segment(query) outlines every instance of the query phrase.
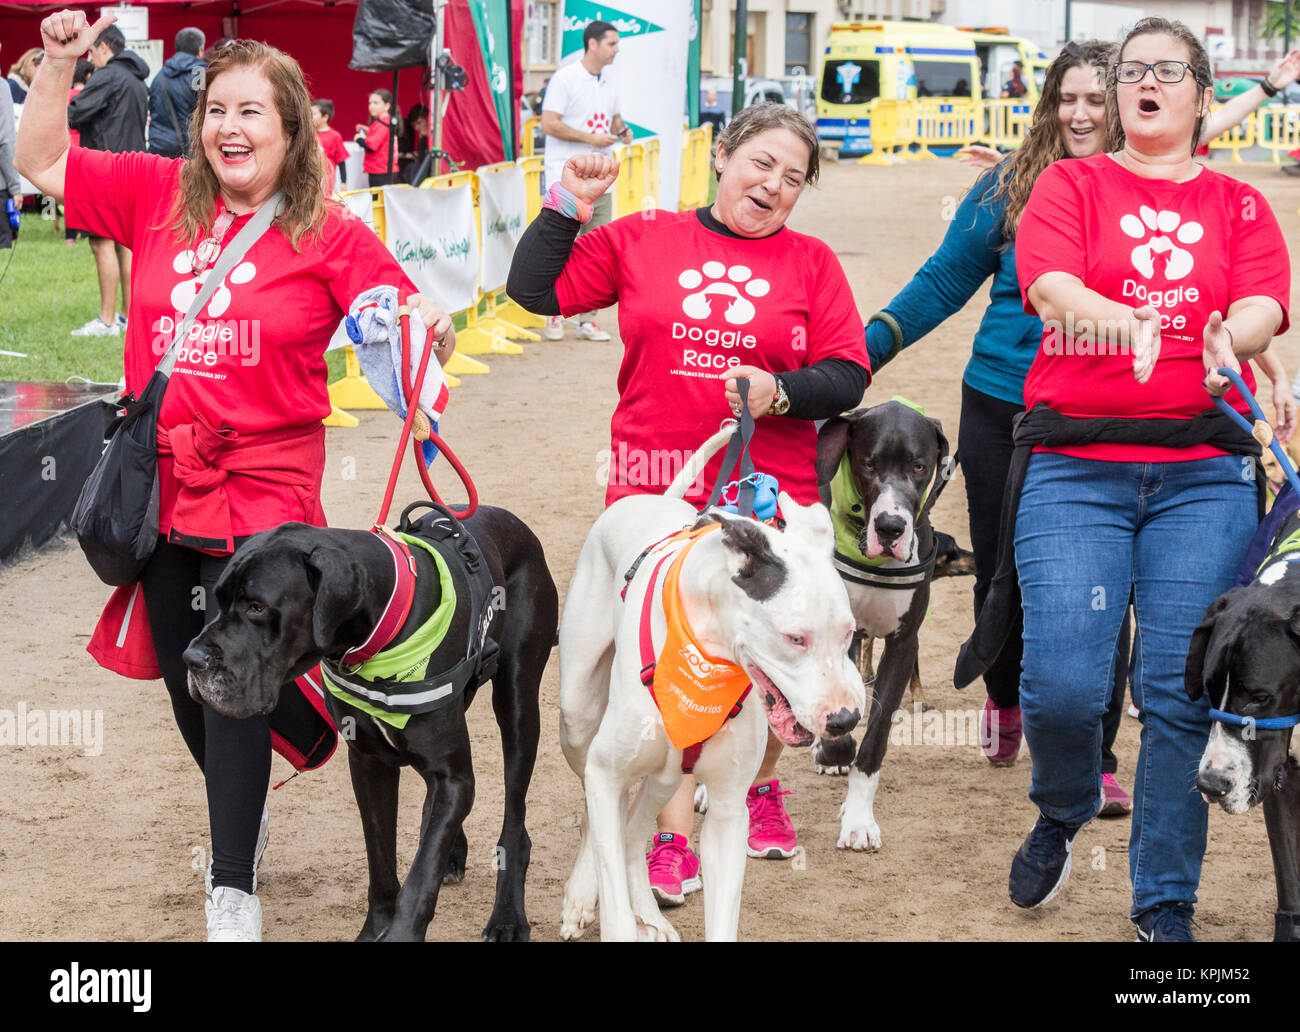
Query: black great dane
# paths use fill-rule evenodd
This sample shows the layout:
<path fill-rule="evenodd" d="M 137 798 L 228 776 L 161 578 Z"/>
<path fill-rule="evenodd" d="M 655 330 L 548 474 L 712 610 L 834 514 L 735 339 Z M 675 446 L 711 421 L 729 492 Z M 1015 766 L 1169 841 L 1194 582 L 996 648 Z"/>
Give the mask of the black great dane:
<path fill-rule="evenodd" d="M 531 841 L 525 827 L 526 796 L 539 742 L 539 683 L 556 638 L 559 599 L 538 539 L 522 521 L 503 509 L 482 506 L 464 523 L 491 578 L 491 604 L 480 617 L 473 612 L 470 568 L 453 560 L 440 565 L 424 547 L 408 547 L 415 578 L 407 617 L 391 616 L 401 564 L 401 549 L 374 532 L 316 528 L 295 522 L 255 536 L 236 552 L 215 588 L 220 611 L 186 650 L 191 695 L 222 713 L 237 718 L 271 711 L 282 684 L 323 661 L 353 655 L 385 621 L 398 646 L 434 622 L 446 628 L 426 667 L 434 685 L 427 695 L 449 697 L 450 704 L 409 715 L 400 728 L 327 692 L 326 701 L 348 744 L 350 772 L 362 820 L 369 868 L 368 914 L 358 940 L 422 941 L 434 913 L 441 882 L 459 882 L 466 870 L 467 842 L 461 826 L 473 803 L 474 783 L 466 711 L 478 687 L 475 679 L 454 692 L 435 675 L 461 668 L 468 654 L 493 653 L 492 702 L 502 739 L 505 763 L 505 815 L 498 848 L 496 901 L 483 936 L 489 940 L 527 940 L 530 931 L 523 901 Z M 404 884 L 396 876 L 396 838 L 399 775 L 403 766 L 411 766 L 427 784 L 417 853 Z M 444 606 L 442 575 L 450 577 L 456 600 Z"/>
<path fill-rule="evenodd" d="M 855 759 L 851 735 L 817 742 L 812 755 L 819 770 L 836 769 L 852 761 L 837 847 L 858 850 L 877 850 L 883 841 L 874 816 L 874 800 L 894 714 L 918 667 L 918 632 L 926 614 L 938 551 L 928 515 L 950 474 L 947 463 L 949 447 L 938 420 L 927 417 L 906 404 L 892 401 L 830 419 L 818 431 L 817 472 L 823 500 L 830 508 L 835 531 L 835 565 L 847 588 L 856 626 L 854 648 L 870 650 L 873 639 L 885 639 L 885 649 L 874 681 L 866 731 Z"/>

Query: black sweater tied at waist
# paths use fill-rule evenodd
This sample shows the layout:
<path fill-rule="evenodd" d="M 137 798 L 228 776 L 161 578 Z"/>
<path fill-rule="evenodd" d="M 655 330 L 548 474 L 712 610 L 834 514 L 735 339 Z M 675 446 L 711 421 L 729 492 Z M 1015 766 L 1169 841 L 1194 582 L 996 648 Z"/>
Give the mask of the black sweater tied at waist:
<path fill-rule="evenodd" d="M 1062 415 L 1041 402 L 1016 417 L 1013 426 L 1013 452 L 1002 505 L 996 570 L 972 634 L 959 651 L 954 674 L 954 687 L 963 688 L 985 673 L 997 659 L 1008 638 L 1021 604 L 1015 560 L 1014 536 L 1020 498 L 1033 448 L 1040 446 L 1055 448 L 1114 443 L 1154 447 L 1185 448 L 1205 444 L 1228 453 L 1253 456 L 1258 467 L 1261 445 L 1215 407 L 1188 419 L 1074 418 Z M 1265 480 L 1261 468 L 1255 471 L 1261 518 L 1263 513 Z"/>

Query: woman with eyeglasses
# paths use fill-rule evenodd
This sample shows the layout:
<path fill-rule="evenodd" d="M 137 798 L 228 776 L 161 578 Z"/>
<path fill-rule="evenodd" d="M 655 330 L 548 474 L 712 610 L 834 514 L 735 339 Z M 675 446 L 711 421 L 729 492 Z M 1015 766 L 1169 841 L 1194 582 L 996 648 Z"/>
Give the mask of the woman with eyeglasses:
<path fill-rule="evenodd" d="M 164 679 L 180 734 L 204 776 L 212 840 L 207 927 L 208 941 L 261 941 L 262 911 L 256 892 L 257 867 L 267 836 L 266 798 L 271 760 L 271 728 L 312 720 L 308 700 L 290 685 L 273 715 L 235 720 L 190 698 L 183 652 L 215 611 L 213 588 L 233 551 L 251 535 L 291 521 L 325 525 L 320 496 L 325 457 L 323 418 L 331 411 L 326 385 L 325 347 L 346 315 L 361 340 L 389 347 L 395 330 L 365 314 L 407 288 L 414 311 L 441 343 L 434 353 L 444 362 L 455 346 L 450 320 L 431 299 L 420 298 L 385 247 L 366 226 L 322 194 L 323 164 L 301 68 L 293 59 L 266 44 L 236 39 L 218 50 L 209 65 L 191 124 L 192 156 L 177 160 L 140 152 L 119 154 L 69 147 L 65 105 L 77 59 L 115 18 L 107 16 L 90 26 L 83 12 L 64 10 L 45 18 L 40 27 L 46 56 L 31 87 L 19 135 L 16 165 L 45 195 L 66 204 L 69 221 L 132 248 L 137 268 L 124 354 L 126 386 L 138 395 L 172 342 L 174 331 L 222 253 L 261 207 L 282 194 L 282 210 L 199 312 L 179 352 L 158 417 L 159 541 L 140 578 L 147 628 L 128 614 L 122 632 L 140 643 L 134 668 L 96 651 L 96 659 L 127 676 Z"/>
<path fill-rule="evenodd" d="M 1012 861 L 1008 888 L 1015 905 L 1034 908 L 1055 896 L 1067 882 L 1077 831 L 1098 813 L 1102 793 L 1098 751 L 1100 721 L 1111 691 L 1115 646 L 1131 594 L 1137 626 L 1134 693 L 1143 721 L 1130 840 L 1131 917 L 1144 940 L 1188 940 L 1206 839 L 1207 809 L 1193 785 L 1209 727 L 1207 702 L 1187 699 L 1182 676 L 1191 635 L 1210 603 L 1230 586 L 1259 518 L 1251 445 L 1210 402 L 1228 386 L 1218 367 L 1238 368 L 1252 391 L 1255 382 L 1246 363 L 1287 327 L 1290 275 L 1286 245 L 1269 205 L 1258 191 L 1193 161 L 1213 93 L 1209 60 L 1199 40 L 1181 23 L 1147 17 L 1124 40 L 1107 87 L 1107 107 L 1117 115 L 1125 138 L 1118 150 L 1048 166 L 1034 186 L 1017 233 L 1017 272 L 1026 308 L 1043 319 L 1043 338 L 1024 385 L 1027 411 L 1016 437 L 1029 454 L 1014 527 L 1015 562 L 1023 605 L 1022 718 L 1033 764 L 1031 797 L 1039 818 Z"/>

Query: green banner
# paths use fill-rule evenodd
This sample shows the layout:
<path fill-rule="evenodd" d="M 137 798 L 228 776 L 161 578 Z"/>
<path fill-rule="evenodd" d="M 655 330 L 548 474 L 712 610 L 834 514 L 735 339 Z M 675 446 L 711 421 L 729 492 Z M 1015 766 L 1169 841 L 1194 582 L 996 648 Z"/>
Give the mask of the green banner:
<path fill-rule="evenodd" d="M 562 23 L 561 50 L 562 57 L 576 52 L 580 55 L 583 51 L 582 35 L 585 29 L 592 21 L 606 21 L 617 29 L 621 38 L 663 31 L 662 27 L 648 20 L 634 16 L 604 4 L 587 0 L 565 0 Z"/>
<path fill-rule="evenodd" d="M 510 76 L 510 42 L 507 31 L 508 22 L 506 6 L 511 0 L 471 0 L 469 4 L 502 137 L 505 161 L 515 160 L 511 128 L 514 117 Z"/>

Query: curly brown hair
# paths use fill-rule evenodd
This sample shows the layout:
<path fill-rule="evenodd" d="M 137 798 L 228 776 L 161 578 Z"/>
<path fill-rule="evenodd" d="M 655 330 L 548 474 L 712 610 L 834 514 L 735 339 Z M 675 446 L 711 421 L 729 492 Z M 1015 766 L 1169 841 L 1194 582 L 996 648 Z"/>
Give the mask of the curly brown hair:
<path fill-rule="evenodd" d="M 250 40 L 234 40 L 217 49 L 205 70 L 190 126 L 190 152 L 182 166 L 180 177 L 181 188 L 174 207 L 172 228 L 186 241 L 196 241 L 215 218 L 220 183 L 204 152 L 201 137 L 211 84 L 223 73 L 234 68 L 254 68 L 260 70 L 269 83 L 288 146 L 277 185 L 285 198 L 285 209 L 275 223 L 297 251 L 302 235 L 319 231 L 328 212 L 322 186 L 324 169 L 320 145 L 312 126 L 311 101 L 300 65 L 291 57 L 270 45 Z"/>
<path fill-rule="evenodd" d="M 1069 42 L 1047 69 L 1044 84 L 1028 130 L 1018 151 L 1000 163 L 990 174 L 997 178 L 986 199 L 991 203 L 1005 198 L 1006 206 L 1002 227 L 1004 244 L 1009 245 L 1014 242 L 1019 222 L 1038 176 L 1052 163 L 1069 155 L 1061 137 L 1059 114 L 1062 81 L 1069 70 L 1078 67 L 1092 67 L 1098 71 L 1103 88 L 1109 80 L 1111 68 L 1117 52 L 1114 43 L 1093 40 L 1079 43 Z M 1111 149 L 1121 139 L 1118 115 L 1108 102 L 1104 149 Z"/>

